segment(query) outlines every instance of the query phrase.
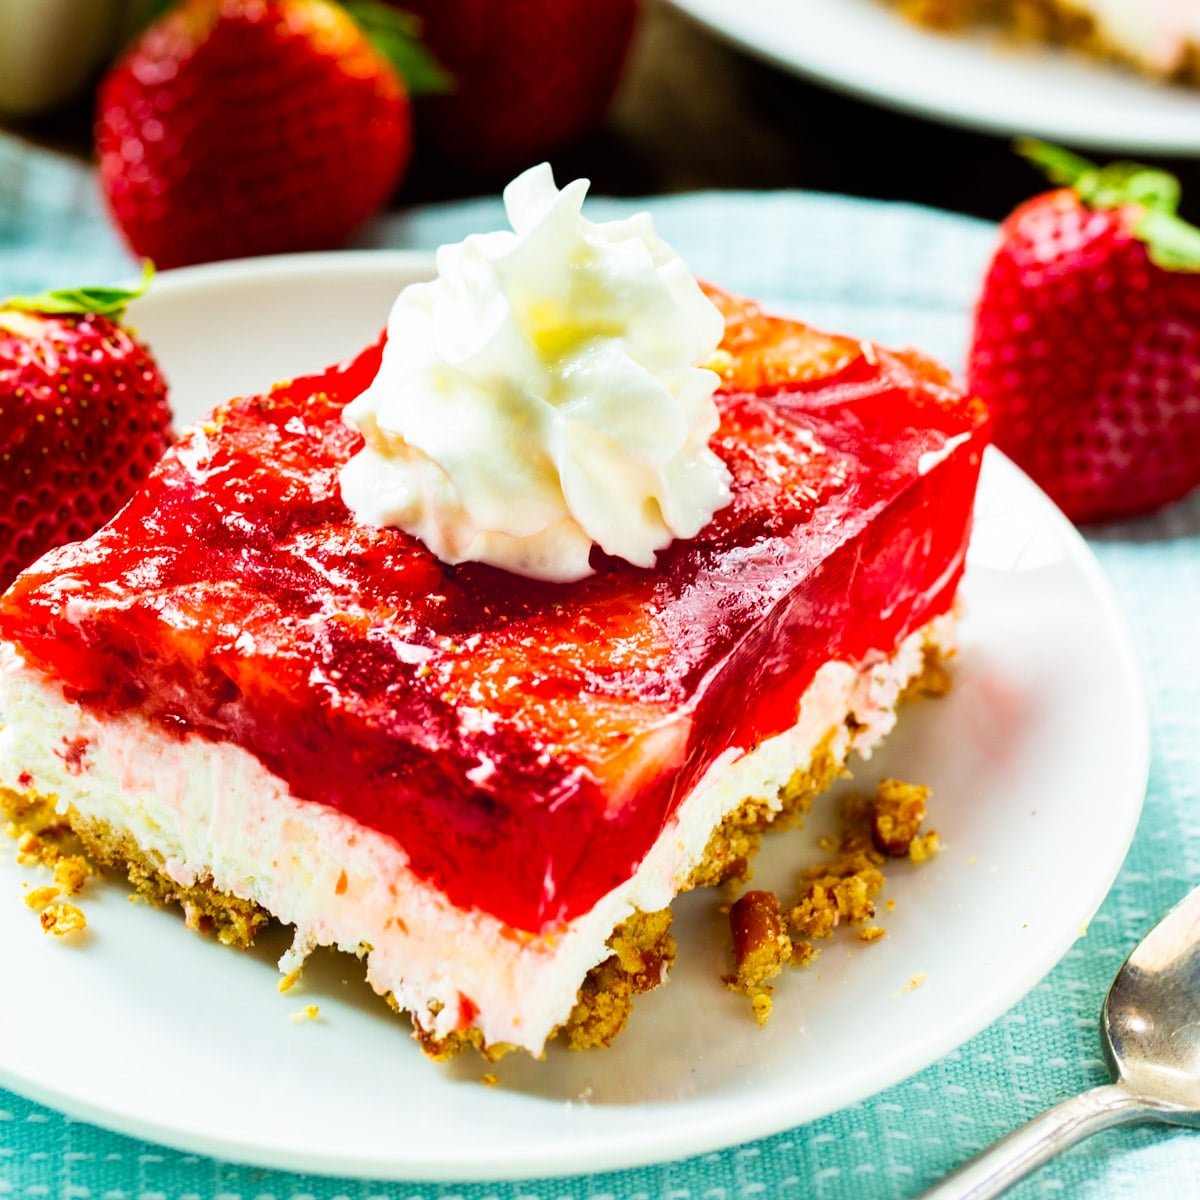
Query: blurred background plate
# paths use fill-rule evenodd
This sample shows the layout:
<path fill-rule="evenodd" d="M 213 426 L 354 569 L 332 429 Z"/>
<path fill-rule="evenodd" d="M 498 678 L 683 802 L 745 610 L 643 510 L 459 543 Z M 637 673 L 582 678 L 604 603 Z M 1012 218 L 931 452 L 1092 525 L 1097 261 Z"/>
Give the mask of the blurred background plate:
<path fill-rule="evenodd" d="M 1200 151 L 1200 92 L 1156 83 L 1115 67 L 1051 48 L 1014 43 L 994 34 L 937 34 L 911 24 L 878 0 L 671 0 L 676 6 L 721 35 L 770 62 L 857 95 L 922 116 L 1004 135 L 1033 135 L 1080 146 L 1155 154 L 1192 154 Z"/>

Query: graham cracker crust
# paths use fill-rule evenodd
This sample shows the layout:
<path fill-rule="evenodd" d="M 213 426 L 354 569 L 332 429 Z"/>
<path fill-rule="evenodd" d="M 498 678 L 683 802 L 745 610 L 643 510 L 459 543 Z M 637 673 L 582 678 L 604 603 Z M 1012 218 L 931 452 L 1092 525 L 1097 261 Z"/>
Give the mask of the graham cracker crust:
<path fill-rule="evenodd" d="M 78 836 L 88 858 L 99 867 L 127 877 L 135 892 L 149 902 L 161 906 L 178 905 L 183 911 L 187 927 L 195 931 L 214 935 L 221 943 L 240 949 L 249 948 L 259 932 L 272 921 L 270 914 L 255 903 L 215 889 L 211 884 L 201 882 L 188 886 L 179 885 L 167 873 L 157 852 L 145 852 L 129 834 L 105 822 L 86 819 L 70 808 L 67 818 L 72 831 Z"/>
<path fill-rule="evenodd" d="M 102 821 L 85 818 L 72 807 L 59 814 L 56 798 L 0 787 L 0 812 L 25 830 L 71 832 L 95 865 L 127 878 L 136 895 L 157 906 L 179 905 L 191 930 L 212 935 L 225 945 L 245 950 L 274 918 L 257 904 L 217 889 L 209 879 L 182 886 L 171 877 L 157 852 L 143 850 L 129 833 Z M 607 1046 L 620 1034 L 632 1011 L 634 997 L 664 983 L 676 954 L 669 908 L 650 913 L 636 911 L 614 930 L 607 944 L 613 954 L 588 971 L 568 1019 L 553 1033 L 572 1051 Z M 833 727 L 819 743 L 809 763 L 797 769 L 776 799 L 748 796 L 712 833 L 704 854 L 680 891 L 747 878 L 766 829 L 793 826 L 810 810 L 816 798 L 846 772 L 844 759 L 834 751 L 839 728 Z M 459 1031 L 439 1039 L 413 1021 L 413 1033 L 427 1055 L 440 1062 L 472 1046 L 493 1062 L 514 1048 L 506 1044 L 485 1044 L 478 1029 Z M 942 695 L 949 688 L 944 653 L 935 642 L 926 642 L 922 670 L 909 684 L 898 703 L 920 695 Z M 853 733 L 855 720 L 848 715 L 845 724 Z M 390 994 L 384 998 L 399 1012 L 399 1007 Z"/>
<path fill-rule="evenodd" d="M 1200 46 L 1190 44 L 1184 47 L 1176 64 L 1166 73 L 1156 73 L 1145 63 L 1107 40 L 1091 15 L 1077 9 L 1067 0 L 889 0 L 903 15 L 919 24 L 945 31 L 952 31 L 975 25 L 985 25 L 998 28 L 1022 41 L 1035 41 L 1063 46 L 1134 69 L 1153 78 L 1194 87 L 1200 86 Z"/>

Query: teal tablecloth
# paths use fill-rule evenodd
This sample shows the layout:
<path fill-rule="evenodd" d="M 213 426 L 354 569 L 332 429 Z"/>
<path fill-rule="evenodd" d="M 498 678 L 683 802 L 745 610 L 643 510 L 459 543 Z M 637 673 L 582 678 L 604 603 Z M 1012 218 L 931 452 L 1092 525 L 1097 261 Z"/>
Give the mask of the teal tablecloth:
<path fill-rule="evenodd" d="M 811 1125 L 725 1152 L 640 1170 L 560 1180 L 483 1185 L 376 1184 L 269 1172 L 187 1155 L 112 1134 L 0 1091 L 0 1196 L 98 1200 L 284 1200 L 385 1197 L 396 1200 L 730 1200 L 756 1196 L 862 1200 L 913 1196 L 963 1159 L 1054 1101 L 1106 1078 L 1097 1038 L 1097 1015 L 1111 976 L 1142 933 L 1200 877 L 1200 504 L 1200 495 L 1154 518 L 1097 532 L 1090 538 L 1129 619 L 1147 688 L 1153 723 L 1153 762 L 1144 817 L 1128 861 L 1100 914 L 1055 971 L 1007 1015 L 955 1053 L 896 1088 Z M 661 229 L 700 274 L 804 313 L 817 322 L 927 349 L 961 364 L 970 302 L 994 232 L 984 224 L 910 207 L 792 193 L 695 195 L 651 201 Z M 105 221 L 89 174 L 73 163 L 37 155 L 0 140 L 0 293 L 123 276 L 131 266 Z M 1147 1128 L 1103 1134 L 1043 1171 L 1016 1193 L 1017 1197 L 1200 1197 L 1200 1134 Z M 426 248 L 500 222 L 496 202 L 487 201 L 392 216 L 369 231 L 361 244 Z M 18 986 L 1 965 L 0 987 Z M 626 208 L 614 201 L 597 210 Z"/>

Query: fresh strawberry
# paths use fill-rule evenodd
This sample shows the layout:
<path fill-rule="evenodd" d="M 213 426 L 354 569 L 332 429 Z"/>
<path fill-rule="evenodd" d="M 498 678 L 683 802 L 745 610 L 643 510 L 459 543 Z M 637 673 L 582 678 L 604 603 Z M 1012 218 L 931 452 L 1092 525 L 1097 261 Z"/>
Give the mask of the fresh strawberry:
<path fill-rule="evenodd" d="M 639 8 L 638 0 L 388 0 L 420 17 L 424 23 L 424 40 L 455 78 L 453 91 L 423 102 L 423 128 L 445 159 L 480 171 L 493 172 L 529 165 L 599 123 L 611 100 L 628 51 Z"/>
<path fill-rule="evenodd" d="M 92 288 L 13 298 L 0 305 L 0 591 L 4 590 L 20 570 L 52 547 L 88 536 L 104 523 L 136 490 L 167 447 L 170 436 L 170 414 L 163 377 L 150 353 L 119 323 L 125 304 L 145 288 L 136 289 Z"/>
<path fill-rule="evenodd" d="M 394 67 L 345 8 L 326 0 L 185 0 L 152 24 L 103 80 L 99 93 L 96 132 L 102 185 L 112 213 L 134 251 L 164 267 L 230 257 L 321 248 L 341 244 L 355 227 L 386 204 L 409 163 L 412 123 L 405 86 Z M 393 31 L 387 50 L 403 42 L 403 30 Z"/>
<path fill-rule="evenodd" d="M 996 442 L 1078 523 L 1151 512 L 1200 485 L 1200 232 L 1178 217 L 1179 187 L 1171 175 L 1123 162 L 1100 169 L 1066 152 L 1028 142 L 1023 151 L 1064 187 L 1029 200 L 1006 220 L 977 308 L 969 368 L 969 387 L 993 409 Z"/>

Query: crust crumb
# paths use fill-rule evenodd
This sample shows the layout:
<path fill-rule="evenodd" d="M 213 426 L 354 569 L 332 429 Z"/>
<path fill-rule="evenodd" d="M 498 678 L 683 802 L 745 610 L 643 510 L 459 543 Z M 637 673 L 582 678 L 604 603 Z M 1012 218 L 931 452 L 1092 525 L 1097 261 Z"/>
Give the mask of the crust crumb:
<path fill-rule="evenodd" d="M 735 972 L 723 977 L 726 986 L 749 997 L 755 1018 L 760 1025 L 765 1024 L 771 1014 L 773 989 L 770 983 L 793 958 L 792 942 L 787 930 L 778 897 L 769 891 L 755 890 L 746 893 L 730 907 L 729 917 L 734 953 Z"/>
<path fill-rule="evenodd" d="M 820 954 L 820 948 L 814 947 L 811 942 L 805 941 L 793 942 L 793 953 L 791 961 L 791 965 L 799 967 L 805 967 L 811 964 Z"/>
<path fill-rule="evenodd" d="M 878 785 L 871 818 L 871 837 L 876 850 L 891 857 L 904 857 L 908 854 L 926 813 L 929 789 L 894 779 L 885 779 Z"/>
<path fill-rule="evenodd" d="M 5 828 L 6 835 L 15 839 L 28 829 L 37 832 L 61 826 L 62 821 L 57 812 L 55 798 L 28 791 L 18 793 L 5 788 L 3 810 L 10 819 Z"/>
<path fill-rule="evenodd" d="M 485 1086 L 494 1087 L 499 1084 L 499 1077 L 495 1073 L 487 1072 L 481 1078 L 481 1083 L 485 1085 Z"/>
<path fill-rule="evenodd" d="M 302 968 L 296 968 L 284 975 L 278 982 L 277 989 L 279 993 L 286 993 L 296 984 L 301 975 Z"/>
<path fill-rule="evenodd" d="M 29 908 L 40 912 L 56 901 L 60 895 L 60 890 L 57 886 L 47 885 L 34 888 L 25 895 L 25 903 Z"/>
<path fill-rule="evenodd" d="M 52 866 L 58 857 L 58 848 L 53 842 L 29 829 L 25 829 L 17 838 L 17 863 L 24 866 L 40 865 Z"/>
<path fill-rule="evenodd" d="M 315 1004 L 309 1004 L 302 1009 L 295 1012 L 290 1015 L 291 1021 L 295 1023 L 304 1023 L 316 1021 L 319 1017 L 319 1006 Z"/>
<path fill-rule="evenodd" d="M 754 1018 L 760 1027 L 766 1024 L 771 1014 L 773 1007 L 772 990 L 764 989 L 751 995 L 751 1002 Z"/>
<path fill-rule="evenodd" d="M 55 882 L 62 891 L 69 895 L 78 895 L 93 872 L 89 863 L 81 855 L 64 855 L 55 862 L 53 874 Z"/>
<path fill-rule="evenodd" d="M 862 926 L 875 916 L 874 900 L 884 885 L 886 879 L 869 854 L 861 851 L 852 851 L 840 855 L 831 861 L 801 872 L 801 896 L 789 915 L 791 926 L 804 939 L 829 938 L 840 924 Z"/>
<path fill-rule="evenodd" d="M 909 847 L 908 856 L 913 863 L 922 863 L 933 857 L 941 851 L 940 835 L 935 831 L 930 831 L 925 834 L 914 838 Z"/>
<path fill-rule="evenodd" d="M 40 919 L 43 931 L 58 937 L 64 937 L 79 933 L 86 929 L 86 919 L 82 911 L 75 905 L 63 902 L 51 904 L 42 911 Z"/>
<path fill-rule="evenodd" d="M 62 843 L 71 833 L 65 817 L 58 813 L 54 799 L 30 793 L 18 794 L 4 789 L 0 799 L 0 808 L 10 819 L 5 826 L 4 832 L 17 843 L 17 862 L 24 866 L 52 866 L 63 853 Z"/>
<path fill-rule="evenodd" d="M 758 1024 L 765 1023 L 771 1012 L 772 981 L 788 961 L 795 966 L 809 966 L 819 954 L 815 941 L 832 938 L 840 926 L 856 929 L 858 940 L 866 945 L 886 937 L 886 929 L 874 923 L 877 898 L 887 882 L 883 869 L 892 858 L 906 858 L 919 864 L 937 852 L 941 844 L 936 832 L 920 833 L 930 792 L 927 788 L 890 778 L 880 783 L 873 798 L 852 792 L 842 799 L 839 812 L 842 828 L 839 834 L 822 837 L 818 844 L 830 858 L 799 873 L 798 895 L 786 915 L 778 897 L 766 891 L 748 892 L 729 909 L 735 968 L 734 974 L 722 977 L 728 987 L 749 995 Z M 885 908 L 891 912 L 895 902 L 889 899 Z"/>

